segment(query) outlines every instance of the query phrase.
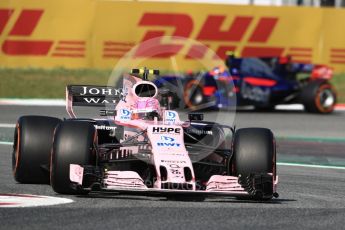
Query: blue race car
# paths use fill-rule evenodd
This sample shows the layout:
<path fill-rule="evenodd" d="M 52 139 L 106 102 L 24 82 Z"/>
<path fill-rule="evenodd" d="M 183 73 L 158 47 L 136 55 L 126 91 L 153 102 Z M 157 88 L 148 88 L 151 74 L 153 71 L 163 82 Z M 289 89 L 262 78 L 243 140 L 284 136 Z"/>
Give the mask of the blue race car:
<path fill-rule="evenodd" d="M 259 110 L 273 110 L 276 104 L 300 104 L 304 105 L 305 110 L 309 112 L 327 114 L 333 112 L 336 102 L 336 91 L 329 81 L 332 78 L 333 72 L 328 66 L 299 63 L 293 62 L 290 57 L 248 58 L 238 58 L 233 55 L 229 55 L 225 61 L 227 68 L 221 67 L 217 67 L 212 70 L 207 72 L 191 73 L 181 76 L 173 75 L 162 76 L 161 78 L 154 81 L 158 88 L 167 88 L 172 94 L 170 101 L 174 107 L 187 107 L 192 110 L 225 108 L 229 108 L 237 106 L 246 106 L 250 105 Z"/>

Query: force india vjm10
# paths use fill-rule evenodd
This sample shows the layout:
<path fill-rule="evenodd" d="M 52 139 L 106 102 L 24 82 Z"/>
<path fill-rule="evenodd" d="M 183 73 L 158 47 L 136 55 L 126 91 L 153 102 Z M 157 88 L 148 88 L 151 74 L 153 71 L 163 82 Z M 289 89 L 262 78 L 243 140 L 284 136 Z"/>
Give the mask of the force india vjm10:
<path fill-rule="evenodd" d="M 276 149 L 274 135 L 268 128 L 247 128 L 235 130 L 235 128 L 213 122 L 203 121 L 203 114 L 190 113 L 188 121 L 181 121 L 177 112 L 169 109 L 168 91 L 159 91 L 155 85 L 147 80 L 148 74 L 159 75 L 158 70 L 132 69 L 132 75 L 125 75 L 122 88 L 95 86 L 87 86 L 71 85 L 66 88 L 66 107 L 70 118 L 63 121 L 57 118 L 42 116 L 23 116 L 19 118 L 15 131 L 13 151 L 13 171 L 15 180 L 20 183 L 35 183 L 39 184 L 50 183 L 54 191 L 61 194 L 87 194 L 92 191 L 114 191 L 120 193 L 155 195 L 181 199 L 193 199 L 219 195 L 224 196 L 233 196 L 250 199 L 266 200 L 278 196 L 276 190 L 278 179 L 276 172 Z M 100 110 L 100 115 L 107 117 L 106 119 L 92 119 L 76 118 L 73 106 L 104 106 L 105 103 L 114 107 Z M 158 97 L 161 97 L 162 104 L 159 103 Z"/>

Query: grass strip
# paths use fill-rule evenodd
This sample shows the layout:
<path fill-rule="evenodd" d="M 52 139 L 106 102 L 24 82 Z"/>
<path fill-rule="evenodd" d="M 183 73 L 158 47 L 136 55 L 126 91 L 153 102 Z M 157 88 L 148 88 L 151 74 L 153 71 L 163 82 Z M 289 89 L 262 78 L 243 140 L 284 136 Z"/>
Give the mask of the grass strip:
<path fill-rule="evenodd" d="M 64 98 L 65 94 L 65 85 L 70 84 L 106 85 L 111 74 L 112 70 L 110 69 L 76 69 L 56 68 L 48 70 L 46 69 L 25 68 L 27 69 L 0 68 L 0 98 Z M 345 73 L 340 74 L 336 74 L 331 82 L 335 87 L 338 93 L 338 103 L 345 103 Z"/>

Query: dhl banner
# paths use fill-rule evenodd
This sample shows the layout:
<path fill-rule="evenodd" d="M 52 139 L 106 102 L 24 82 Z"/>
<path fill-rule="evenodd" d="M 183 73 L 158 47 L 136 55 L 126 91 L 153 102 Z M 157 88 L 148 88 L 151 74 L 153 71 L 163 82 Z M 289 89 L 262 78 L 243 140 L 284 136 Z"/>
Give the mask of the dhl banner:
<path fill-rule="evenodd" d="M 166 69 L 171 68 L 172 57 L 177 57 L 177 62 L 180 69 L 189 69 L 197 66 L 204 60 L 210 58 L 209 49 L 213 50 L 219 57 L 224 58 L 225 52 L 230 50 L 235 51 L 242 56 L 274 56 L 291 55 L 294 61 L 318 63 L 331 65 L 338 71 L 345 71 L 345 31 L 341 22 L 345 22 L 345 10 L 301 7 L 280 7 L 246 6 L 203 4 L 112 1 L 90 0 L 49 0 L 45 1 L 33 0 L 1 0 L 0 5 L 0 67 L 37 67 L 48 68 L 62 66 L 68 68 L 111 68 L 134 47 L 138 51 L 130 53 L 136 58 L 144 60 L 151 66 Z M 141 43 L 152 39 L 157 50 L 164 49 L 170 51 L 153 56 L 149 49 L 139 53 Z M 194 43 L 159 38 L 161 36 L 173 36 L 186 38 Z"/>

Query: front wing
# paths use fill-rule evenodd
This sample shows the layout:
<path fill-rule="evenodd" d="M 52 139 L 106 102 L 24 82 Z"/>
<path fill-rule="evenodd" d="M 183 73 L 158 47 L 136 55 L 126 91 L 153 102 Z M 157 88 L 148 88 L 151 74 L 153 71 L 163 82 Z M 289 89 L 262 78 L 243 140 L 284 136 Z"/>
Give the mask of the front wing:
<path fill-rule="evenodd" d="M 270 173 L 266 174 L 251 174 L 247 176 L 241 176 L 237 177 L 233 176 L 213 175 L 206 184 L 205 188 L 201 190 L 197 187 L 188 186 L 188 184 L 184 184 L 183 186 L 176 184 L 176 187 L 166 186 L 163 181 L 159 188 L 156 184 L 153 188 L 147 187 L 141 177 L 135 171 L 108 171 L 101 177 L 93 175 L 94 171 L 90 172 L 87 168 L 82 167 L 78 165 L 70 165 L 70 179 L 72 183 L 72 187 L 77 190 L 113 192 L 123 194 L 143 195 L 154 196 L 164 196 L 181 195 L 197 197 L 202 196 L 206 197 L 219 196 L 224 196 L 241 197 L 261 200 L 269 199 L 273 197 L 278 197 L 276 190 L 278 179 Z M 99 180 L 89 180 L 90 175 Z"/>

